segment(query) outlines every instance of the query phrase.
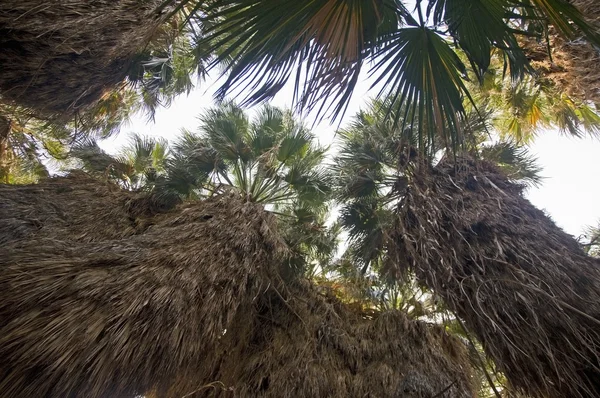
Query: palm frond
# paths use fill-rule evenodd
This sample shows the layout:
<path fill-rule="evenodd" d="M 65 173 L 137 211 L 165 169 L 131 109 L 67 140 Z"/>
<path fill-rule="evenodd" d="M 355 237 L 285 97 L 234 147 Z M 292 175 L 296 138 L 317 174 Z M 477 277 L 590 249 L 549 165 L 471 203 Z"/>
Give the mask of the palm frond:
<path fill-rule="evenodd" d="M 510 179 L 534 186 L 539 186 L 544 178 L 541 175 L 542 169 L 537 162 L 537 159 L 528 152 L 526 148 L 518 146 L 514 142 L 507 141 L 496 143 L 492 145 L 481 146 L 480 153 L 481 158 L 495 163 L 503 170 Z"/>
<path fill-rule="evenodd" d="M 446 41 L 432 30 L 424 27 L 409 27 L 400 29 L 388 37 L 385 44 L 378 49 L 375 54 L 376 61 L 371 73 L 378 73 L 376 84 L 383 81 L 385 90 L 393 93 L 392 102 L 396 111 L 404 110 L 404 118 L 401 129 L 416 122 L 419 148 L 424 151 L 427 143 L 432 144 L 437 135 L 444 139 L 447 147 L 456 147 L 462 140 L 462 133 L 460 127 L 460 119 L 464 117 L 463 96 L 470 96 L 462 79 L 466 72 L 464 64 Z M 396 123 L 400 120 L 400 115 L 396 115 Z"/>
<path fill-rule="evenodd" d="M 383 86 L 380 95 L 393 91 L 396 96 L 393 107 L 387 108 L 388 116 L 409 126 L 411 139 L 416 136 L 420 149 L 432 153 L 441 146 L 457 151 L 463 141 L 462 120 L 465 116 L 464 99 L 471 101 L 470 92 L 465 85 L 467 68 L 457 53 L 462 52 L 480 80 L 489 68 L 492 54 L 499 53 L 515 82 L 519 81 L 531 70 L 517 40 L 518 35 L 542 36 L 543 30 L 538 27 L 548 20 L 566 35 L 581 31 L 591 42 L 600 43 L 597 34 L 576 9 L 565 0 L 429 0 L 429 18 L 424 19 L 418 6 L 419 22 L 408 12 L 400 0 L 302 0 L 217 0 L 207 4 L 198 20 L 210 26 L 205 31 L 204 41 L 212 52 L 222 51 L 214 62 L 229 62 L 224 71 L 227 77 L 217 96 L 221 98 L 234 90 L 245 94 L 244 104 L 253 104 L 272 98 L 288 81 L 294 84 L 294 104 L 336 118 L 343 114 L 365 63 L 373 63 L 371 74 L 375 81 Z M 441 140 L 443 145 L 436 145 L 435 140 Z"/>
<path fill-rule="evenodd" d="M 252 152 L 247 144 L 249 120 L 241 108 L 231 102 L 208 110 L 200 118 L 201 122 L 200 131 L 207 139 L 212 147 L 226 160 L 234 161 L 238 159 L 247 160 L 252 157 Z"/>

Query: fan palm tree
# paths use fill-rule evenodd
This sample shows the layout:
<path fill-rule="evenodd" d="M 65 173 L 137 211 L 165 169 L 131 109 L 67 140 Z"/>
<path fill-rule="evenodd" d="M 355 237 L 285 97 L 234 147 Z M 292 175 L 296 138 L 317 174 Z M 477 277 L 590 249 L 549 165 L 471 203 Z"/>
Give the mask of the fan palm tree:
<path fill-rule="evenodd" d="M 233 192 L 249 202 L 259 203 L 278 216 L 281 232 L 291 250 L 290 263 L 294 270 L 303 270 L 328 263 L 335 252 L 338 228 L 328 226 L 328 203 L 331 187 L 327 171 L 323 166 L 326 149 L 316 144 L 314 135 L 303 125 L 292 117 L 292 113 L 270 106 L 263 107 L 252 121 L 239 107 L 232 103 L 225 103 L 208 110 L 200 117 L 201 123 L 198 134 L 187 131 L 168 149 L 165 141 L 134 136 L 130 144 L 115 158 L 105 152 L 93 140 L 79 145 L 70 152 L 72 156 L 80 159 L 85 170 L 110 179 L 129 189 L 152 191 L 154 197 L 168 207 L 183 200 L 199 200 L 219 193 Z"/>
<path fill-rule="evenodd" d="M 217 0 L 206 4 L 198 2 L 196 6 L 201 21 L 210 23 L 205 39 L 211 41 L 210 49 L 228 47 L 216 60 L 228 55 L 231 59 L 226 68 L 227 78 L 219 93 L 221 97 L 236 89 L 245 89 L 248 94 L 244 103 L 255 103 L 271 98 L 287 81 L 295 81 L 295 101 L 301 106 L 317 110 L 322 115 L 341 116 L 366 63 L 371 65 L 369 72 L 374 80 L 373 87 L 381 87 L 380 94 L 392 92 L 394 101 L 390 101 L 390 108 L 395 108 L 395 121 L 412 126 L 421 143 L 441 138 L 444 145 L 454 148 L 464 140 L 460 122 L 466 117 L 464 99 L 473 100 L 465 81 L 469 68 L 480 80 L 489 68 L 493 54 L 498 54 L 514 82 L 519 82 L 529 73 L 533 72 L 519 43 L 519 38 L 539 34 L 549 22 L 566 36 L 572 38 L 581 34 L 592 43 L 600 44 L 600 35 L 567 0 L 525 0 L 516 2 L 501 0 L 418 0 L 412 13 L 401 0 L 360 1 L 356 0 L 301 1 L 291 0 Z M 411 122 L 401 115 L 400 110 L 412 115 Z M 426 150 L 427 145 L 419 145 L 420 150 Z"/>
<path fill-rule="evenodd" d="M 581 138 L 585 135 L 596 136 L 600 135 L 600 117 L 595 106 L 589 103 L 580 101 L 558 90 L 556 86 L 543 79 L 533 76 L 528 76 L 518 83 L 512 82 L 503 75 L 501 62 L 494 56 L 491 66 L 484 75 L 481 83 L 474 80 L 468 85 L 478 106 L 493 111 L 488 114 L 482 113 L 489 121 L 492 128 L 504 138 L 511 139 L 524 144 L 531 142 L 536 135 L 549 128 L 557 128 L 560 132 Z"/>
<path fill-rule="evenodd" d="M 355 264 L 361 264 L 363 274 L 370 268 L 377 271 L 384 267 L 387 237 L 392 227 L 393 214 L 401 194 L 407 185 L 411 174 L 404 169 L 417 155 L 419 142 L 409 133 L 412 126 L 406 125 L 403 131 L 387 117 L 385 101 L 373 101 L 366 111 L 359 112 L 348 127 L 338 132 L 341 139 L 340 149 L 334 163 L 335 187 L 336 198 L 341 206 L 340 224 L 347 230 L 350 244 L 348 254 L 352 257 Z M 463 128 L 468 134 L 467 150 L 473 156 L 495 162 L 511 179 L 533 185 L 540 183 L 540 169 L 527 151 L 510 141 L 489 142 L 488 125 L 479 122 L 479 115 L 471 114 Z M 432 148 L 427 151 L 440 154 L 440 148 Z"/>
<path fill-rule="evenodd" d="M 172 155 L 167 162 L 165 175 L 156 182 L 156 194 L 169 202 L 173 202 L 173 198 L 188 199 L 200 198 L 231 190 L 250 202 L 260 203 L 280 217 L 282 233 L 293 253 L 290 259 L 296 269 L 303 269 L 307 266 L 327 262 L 334 252 L 337 235 L 336 228 L 328 228 L 326 224 L 328 212 L 327 205 L 330 192 L 330 184 L 327 172 L 323 165 L 326 149 L 315 144 L 315 138 L 307 128 L 293 118 L 292 113 L 270 106 L 263 107 L 252 121 L 237 105 L 229 102 L 208 110 L 200 117 L 201 123 L 198 135 L 185 130 L 182 137 L 173 145 Z"/>
<path fill-rule="evenodd" d="M 315 144 L 315 138 L 307 128 L 293 118 L 291 113 L 269 106 L 263 108 L 252 122 L 241 108 L 232 103 L 226 103 L 206 111 L 200 118 L 201 122 L 199 135 L 183 130 L 183 135 L 173 146 L 173 154 L 168 163 L 166 176 L 161 189 L 169 189 L 187 197 L 200 197 L 233 188 L 248 201 L 262 203 L 276 210 L 291 203 L 312 205 L 323 202 L 329 190 L 326 174 L 322 164 L 326 149 Z"/>
<path fill-rule="evenodd" d="M 348 247 L 342 258 L 331 266 L 335 286 L 341 286 L 343 298 L 348 298 L 373 307 L 402 309 L 411 316 L 441 323 L 461 336 L 468 336 L 474 361 L 480 372 L 482 393 L 494 393 L 503 388 L 503 376 L 496 371 L 492 364 L 484 360 L 481 347 L 461 325 L 458 319 L 423 282 L 410 273 L 399 273 L 393 256 L 387 255 L 395 249 L 395 232 L 398 206 L 411 182 L 413 165 L 419 162 L 419 140 L 409 132 L 414 127 L 402 122 L 396 125 L 387 113 L 388 105 L 384 101 L 373 101 L 367 108 L 356 115 L 350 125 L 339 132 L 340 142 L 339 152 L 334 161 L 335 190 L 334 195 L 341 208 L 339 222 L 342 228 L 348 235 Z M 490 142 L 491 118 L 480 118 L 486 108 L 482 107 L 478 112 L 467 113 L 463 129 L 466 137 L 465 150 L 470 156 L 494 162 L 513 180 L 528 185 L 535 185 L 541 181 L 540 170 L 534 158 L 523 148 L 510 141 Z M 448 155 L 443 146 L 432 146 L 426 151 L 438 155 L 426 161 L 435 162 L 437 157 Z"/>

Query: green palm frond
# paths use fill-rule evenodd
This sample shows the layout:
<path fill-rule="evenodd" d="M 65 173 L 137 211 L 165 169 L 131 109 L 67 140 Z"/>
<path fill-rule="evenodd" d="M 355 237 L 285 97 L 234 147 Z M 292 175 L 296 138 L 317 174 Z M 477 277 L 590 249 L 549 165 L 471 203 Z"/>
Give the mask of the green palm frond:
<path fill-rule="evenodd" d="M 502 53 L 508 64 L 513 80 L 522 79 L 526 72 L 532 72 L 528 65 L 525 55 L 519 45 L 514 32 L 523 33 L 516 30 L 507 29 L 505 20 L 508 9 L 512 6 L 508 0 L 438 0 L 429 2 L 428 10 L 432 15 L 435 25 L 443 24 L 447 25 L 451 35 L 457 42 L 460 49 L 466 53 L 476 75 L 480 82 L 490 65 L 493 51 L 498 51 Z"/>
<path fill-rule="evenodd" d="M 258 157 L 272 150 L 277 141 L 279 140 L 285 128 L 285 120 L 287 116 L 282 110 L 273 106 L 265 105 L 259 111 L 257 115 L 251 124 L 249 144 L 255 156 Z"/>
<path fill-rule="evenodd" d="M 433 30 L 423 27 L 400 28 L 397 33 L 388 38 L 388 42 L 376 53 L 377 60 L 372 73 L 378 72 L 379 78 L 376 82 L 383 81 L 386 89 L 393 93 L 392 102 L 398 113 L 404 109 L 402 128 L 416 124 L 419 146 L 425 152 L 426 144 L 433 145 L 438 136 L 445 140 L 447 148 L 452 144 L 455 148 L 462 142 L 461 121 L 465 115 L 462 96 L 470 96 L 462 79 L 467 69 L 449 44 Z M 390 60 L 388 54 L 393 54 Z M 396 117 L 400 119 L 399 113 Z"/>
<path fill-rule="evenodd" d="M 244 104 L 261 102 L 270 98 L 290 79 L 296 82 L 296 100 L 307 106 L 313 106 L 324 97 L 326 91 L 345 101 L 356 83 L 365 51 L 375 40 L 381 29 L 392 29 L 399 24 L 398 10 L 403 9 L 402 2 L 391 0 L 303 0 L 247 0 L 243 1 L 217 0 L 208 5 L 203 22 L 213 25 L 206 31 L 207 39 L 213 42 L 213 52 L 224 46 L 228 47 L 218 58 L 232 57 L 227 80 L 219 94 L 223 96 L 231 89 L 237 87 L 248 88 L 251 92 Z M 337 93 L 332 88 L 336 86 L 345 87 Z M 300 81 L 306 82 L 306 87 L 300 88 Z M 320 90 L 328 86 L 330 90 Z"/>
<path fill-rule="evenodd" d="M 526 148 L 521 147 L 512 142 L 505 141 L 489 145 L 482 146 L 479 152 L 481 158 L 495 163 L 503 170 L 510 179 L 534 186 L 539 186 L 544 178 L 541 176 L 542 168 L 537 164 L 537 159 L 528 152 Z"/>
<path fill-rule="evenodd" d="M 307 154 L 314 137 L 310 131 L 302 126 L 294 126 L 293 130 L 288 133 L 278 144 L 277 157 L 278 160 L 283 163 L 287 163 L 297 158 L 302 158 Z"/>
<path fill-rule="evenodd" d="M 79 159 L 83 167 L 87 172 L 108 178 L 129 189 L 150 189 L 153 184 L 164 171 L 167 162 L 169 151 L 166 140 L 152 138 L 134 134 L 127 145 L 115 156 L 110 155 L 100 148 L 95 140 L 89 139 L 74 145 L 69 154 L 71 158 Z"/>
<path fill-rule="evenodd" d="M 200 128 L 201 132 L 208 140 L 211 146 L 220 154 L 222 158 L 231 161 L 239 159 L 248 160 L 252 157 L 252 152 L 247 144 L 249 121 L 241 108 L 231 103 L 226 103 L 221 106 L 209 109 L 206 113 L 201 116 L 201 124 Z"/>
<path fill-rule="evenodd" d="M 213 61 L 221 66 L 228 60 L 223 72 L 227 77 L 217 96 L 222 98 L 233 90 L 246 94 L 244 104 L 253 104 L 270 99 L 288 82 L 294 82 L 294 102 L 304 108 L 316 110 L 319 115 L 330 115 L 335 118 L 343 114 L 364 66 L 371 63 L 371 76 L 382 87 L 380 96 L 392 91 L 395 96 L 394 107 L 387 109 L 388 115 L 410 127 L 409 138 L 416 136 L 422 151 L 432 153 L 441 146 L 457 150 L 464 140 L 461 125 L 465 116 L 464 99 L 471 100 L 471 91 L 466 88 L 467 64 L 473 67 L 476 76 L 482 81 L 494 54 L 498 54 L 515 82 L 522 80 L 530 68 L 517 39 L 519 35 L 543 35 L 543 25 L 547 20 L 568 36 L 580 31 L 591 43 L 600 44 L 598 35 L 577 10 L 565 0 L 428 0 L 426 18 L 417 6 L 418 22 L 399 0 L 216 0 L 204 5 L 198 20 L 210 26 L 205 31 L 204 40 L 211 52 L 222 51 Z M 464 53 L 467 62 L 463 63 L 459 55 Z M 442 146 L 434 144 L 441 139 Z"/>
<path fill-rule="evenodd" d="M 293 202 L 319 204 L 325 202 L 331 190 L 329 175 L 322 166 L 326 150 L 316 145 L 314 135 L 299 122 L 294 121 L 290 112 L 269 106 L 263 107 L 251 122 L 238 105 L 228 102 L 207 110 L 200 118 L 201 124 L 199 133 L 195 134 L 185 131 L 179 140 L 173 145 L 172 154 L 166 166 L 166 178 L 159 186 L 167 190 L 178 191 L 183 196 L 211 194 L 228 186 L 240 193 L 246 200 L 275 206 L 279 211 Z"/>
<path fill-rule="evenodd" d="M 113 156 L 107 153 L 99 147 L 95 140 L 90 139 L 77 144 L 71 149 L 70 154 L 71 157 L 78 159 L 82 162 L 84 170 L 92 174 L 103 175 L 122 182 L 128 180 L 128 176 L 132 173 L 133 168 L 126 158 Z"/>

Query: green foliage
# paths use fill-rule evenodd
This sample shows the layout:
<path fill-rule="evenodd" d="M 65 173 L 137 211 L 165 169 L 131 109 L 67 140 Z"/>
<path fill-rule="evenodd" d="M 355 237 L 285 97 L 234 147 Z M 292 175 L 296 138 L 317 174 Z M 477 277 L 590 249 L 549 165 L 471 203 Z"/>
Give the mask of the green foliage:
<path fill-rule="evenodd" d="M 329 192 L 328 176 L 321 165 L 324 159 L 325 150 L 314 143 L 314 136 L 300 123 L 294 120 L 290 112 L 267 106 L 263 107 L 252 122 L 237 105 L 226 103 L 207 111 L 200 117 L 201 123 L 199 135 L 185 131 L 182 137 L 173 147 L 173 159 L 169 161 L 166 171 L 165 184 L 176 182 L 178 186 L 186 186 L 185 192 L 194 192 L 200 196 L 231 188 L 239 192 L 246 200 L 272 206 L 276 209 L 293 203 L 302 204 L 319 204 L 325 201 Z M 185 180 L 185 176 L 193 176 L 190 180 Z"/>
<path fill-rule="evenodd" d="M 71 151 L 71 156 L 79 159 L 83 168 L 89 172 L 114 181 L 127 189 L 149 191 L 168 208 L 183 200 L 199 200 L 219 193 L 234 192 L 250 202 L 260 203 L 278 216 L 281 232 L 290 249 L 289 264 L 294 272 L 314 270 L 330 262 L 337 248 L 338 226 L 328 226 L 328 203 L 331 192 L 331 182 L 329 174 L 323 165 L 326 149 L 319 146 L 311 132 L 301 123 L 293 118 L 292 113 L 268 105 L 263 107 L 252 120 L 234 103 L 225 103 L 208 110 L 200 116 L 199 133 L 183 131 L 179 139 L 169 148 L 165 141 L 134 135 L 128 145 L 116 156 L 107 155 L 92 139 L 77 145 Z"/>
<path fill-rule="evenodd" d="M 291 252 L 289 260 L 291 268 L 304 271 L 328 262 L 336 250 L 338 227 L 327 227 L 328 208 L 326 204 L 331 191 L 330 177 L 323 165 L 326 149 L 316 145 L 314 135 L 303 125 L 294 119 L 291 113 L 268 105 L 261 108 L 252 120 L 234 103 L 225 103 L 209 110 L 200 116 L 200 127 L 198 135 L 185 130 L 182 137 L 174 144 L 172 157 L 168 160 L 164 177 L 158 180 L 155 188 L 158 195 L 168 198 L 176 195 L 183 199 L 196 198 L 232 190 L 250 202 L 260 203 L 278 216 L 283 236 Z"/>
<path fill-rule="evenodd" d="M 596 136 L 600 135 L 600 117 L 595 106 L 590 104 L 577 101 L 558 91 L 552 82 L 532 76 L 527 76 L 517 83 L 505 78 L 501 70 L 502 66 L 498 58 L 493 56 L 491 65 L 484 74 L 480 85 L 473 82 L 468 84 L 469 90 L 474 93 L 475 102 L 480 109 L 494 110 L 483 116 L 490 122 L 489 127 L 499 134 L 504 139 L 513 140 L 520 144 L 531 143 L 536 135 L 550 128 L 556 128 L 562 133 L 581 138 L 585 135 Z"/>
<path fill-rule="evenodd" d="M 295 82 L 295 99 L 300 106 L 337 117 L 343 114 L 365 63 L 371 64 L 371 73 L 376 83 L 383 86 L 380 95 L 392 92 L 395 100 L 390 102 L 388 112 L 395 112 L 394 120 L 410 126 L 409 133 L 418 137 L 420 151 L 432 150 L 436 141 L 456 151 L 465 141 L 461 126 L 466 114 L 465 99 L 472 103 L 473 99 L 466 83 L 468 69 L 460 58 L 465 57 L 479 81 L 483 81 L 495 55 L 503 63 L 502 68 L 510 73 L 513 84 L 522 81 L 532 70 L 519 45 L 519 38 L 533 36 L 542 38 L 548 22 L 569 38 L 581 33 L 592 43 L 600 45 L 600 37 L 585 21 L 579 11 L 565 0 L 443 0 L 417 1 L 416 11 L 411 14 L 399 0 L 364 1 L 352 0 L 216 0 L 196 8 L 200 22 L 208 24 L 202 40 L 212 53 L 224 47 L 228 48 L 216 56 L 209 68 L 217 64 L 223 67 L 227 77 L 219 92 L 221 98 L 234 89 L 247 92 L 246 104 L 257 103 L 273 97 L 284 84 L 291 80 Z M 568 118 L 562 125 L 569 130 L 572 118 Z"/>
<path fill-rule="evenodd" d="M 108 179 L 119 184 L 126 189 L 134 190 L 151 189 L 153 183 L 164 173 L 169 152 L 166 140 L 162 139 L 154 139 L 134 134 L 127 145 L 114 157 L 102 150 L 95 140 L 88 140 L 74 146 L 70 152 L 70 156 L 80 160 L 82 168 L 91 174 Z"/>
<path fill-rule="evenodd" d="M 0 176 L 3 180 L 12 183 L 34 182 L 41 177 L 49 175 L 48 167 L 58 169 L 58 163 L 66 158 L 70 147 L 86 140 L 94 140 L 108 137 L 119 131 L 121 125 L 129 119 L 137 110 L 137 95 L 127 89 L 108 93 L 97 103 L 92 107 L 77 112 L 72 119 L 64 120 L 57 118 L 43 118 L 24 108 L 0 102 L 0 118 L 7 120 L 9 127 L 6 138 L 6 150 L 2 151 L 0 163 L 6 163 Z"/>
<path fill-rule="evenodd" d="M 539 186 L 542 180 L 541 173 L 542 169 L 537 163 L 537 159 L 528 153 L 528 151 L 522 147 L 517 146 L 514 142 L 505 141 L 487 145 L 482 145 L 478 150 L 478 155 L 485 160 L 492 161 L 498 165 L 509 179 L 522 182 L 528 185 Z"/>

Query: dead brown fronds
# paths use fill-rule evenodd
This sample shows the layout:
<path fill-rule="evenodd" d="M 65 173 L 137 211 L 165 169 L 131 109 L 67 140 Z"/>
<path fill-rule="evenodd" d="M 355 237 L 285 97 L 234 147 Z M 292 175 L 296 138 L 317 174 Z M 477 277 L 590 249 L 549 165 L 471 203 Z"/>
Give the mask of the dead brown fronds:
<path fill-rule="evenodd" d="M 557 32 L 555 28 L 550 27 L 548 38 L 551 51 L 548 55 L 548 43 L 544 40 L 538 42 L 532 39 L 526 40 L 523 43 L 527 56 L 531 59 L 532 65 L 540 74 L 542 78 L 548 79 L 554 83 L 559 91 L 579 101 L 587 101 L 600 105 L 600 51 L 582 38 L 572 41 L 567 40 Z M 596 0 L 573 0 L 572 2 L 583 14 L 588 22 L 600 28 L 600 3 Z"/>
<path fill-rule="evenodd" d="M 161 21 L 161 17 L 155 10 L 162 1 L 112 0 L 89 1 L 77 0 L 52 0 L 48 1 L 34 0 L 7 0 L 0 3 L 0 93 L 4 101 L 11 101 L 48 115 L 70 115 L 79 109 L 94 103 L 111 90 L 126 77 L 127 70 L 137 52 L 146 44 Z"/>
<path fill-rule="evenodd" d="M 399 209 L 396 264 L 406 264 L 464 320 L 468 329 L 478 337 L 486 351 L 515 388 L 534 397 L 596 397 L 600 395 L 600 261 L 587 256 L 572 237 L 557 227 L 551 219 L 522 196 L 522 187 L 511 183 L 491 164 L 459 159 L 458 163 L 443 161 L 435 168 L 424 166 L 415 172 L 413 182 Z M 403 272 L 392 267 L 391 272 Z"/>
<path fill-rule="evenodd" d="M 0 247 L 0 372 L 0 397 L 133 397 L 140 394 L 156 397 L 363 397 L 472 397 L 470 368 L 463 344 L 436 327 L 415 321 L 398 312 L 367 314 L 353 311 L 326 292 L 304 281 L 282 279 L 280 270 L 286 250 L 275 229 L 273 219 L 260 207 L 228 194 L 163 212 L 156 209 L 150 199 L 77 175 L 28 186 L 0 186 L 0 232 L 4 242 Z"/>

